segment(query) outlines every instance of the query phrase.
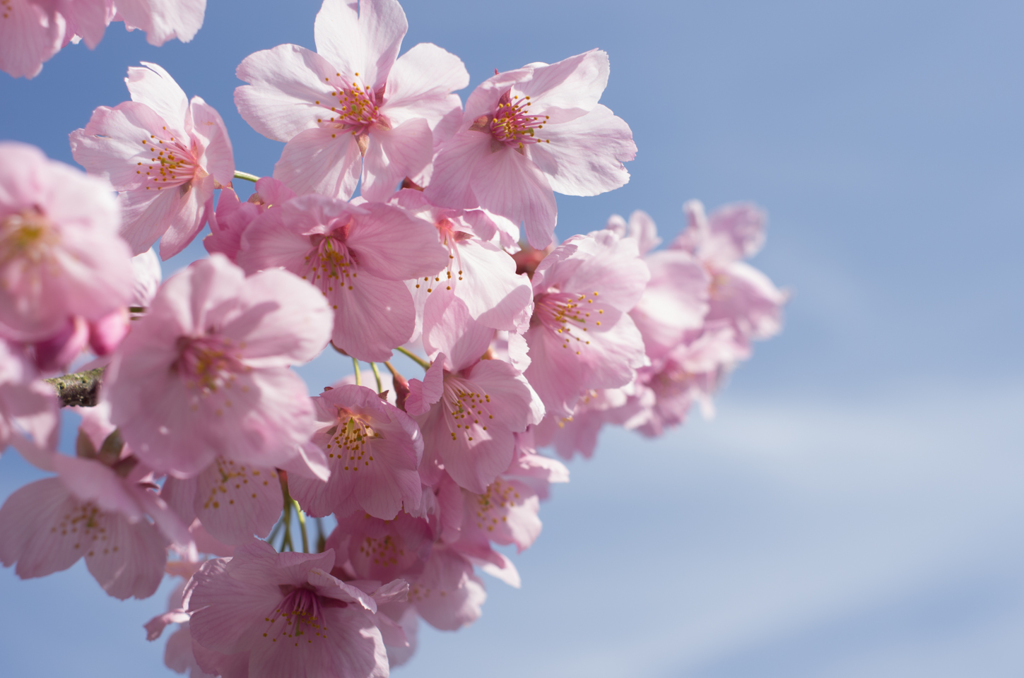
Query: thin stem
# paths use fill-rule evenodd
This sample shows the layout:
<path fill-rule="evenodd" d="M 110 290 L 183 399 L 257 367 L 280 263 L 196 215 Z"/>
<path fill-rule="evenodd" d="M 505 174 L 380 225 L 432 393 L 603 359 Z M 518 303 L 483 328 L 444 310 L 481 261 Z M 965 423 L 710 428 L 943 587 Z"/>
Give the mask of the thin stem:
<path fill-rule="evenodd" d="M 353 357 L 353 362 L 355 378 L 356 385 L 361 385 L 361 373 L 358 360 Z"/>
<path fill-rule="evenodd" d="M 427 361 L 408 350 L 400 346 L 395 349 L 402 353 L 411 359 L 418 364 L 424 369 L 426 370 L 430 368 L 430 362 Z"/>
<path fill-rule="evenodd" d="M 371 368 L 375 377 L 378 394 L 383 393 L 381 376 L 378 368 L 376 362 L 370 362 Z"/>
<path fill-rule="evenodd" d="M 294 504 L 300 526 L 303 551 L 305 553 L 309 553 L 309 544 L 306 525 L 305 515 L 296 499 L 292 499 L 292 503 Z"/>
<path fill-rule="evenodd" d="M 322 519 L 318 516 L 315 520 L 317 528 L 317 552 L 320 553 L 324 551 L 326 544 Z"/>
<path fill-rule="evenodd" d="M 285 526 L 285 530 L 280 551 L 284 553 L 285 549 L 295 552 L 291 536 L 291 502 L 286 498 L 284 505 L 284 515 L 282 519 Z"/>
<path fill-rule="evenodd" d="M 244 180 L 249 181 L 254 183 L 260 179 L 258 176 L 248 173 L 236 170 L 234 173 L 235 178 Z"/>

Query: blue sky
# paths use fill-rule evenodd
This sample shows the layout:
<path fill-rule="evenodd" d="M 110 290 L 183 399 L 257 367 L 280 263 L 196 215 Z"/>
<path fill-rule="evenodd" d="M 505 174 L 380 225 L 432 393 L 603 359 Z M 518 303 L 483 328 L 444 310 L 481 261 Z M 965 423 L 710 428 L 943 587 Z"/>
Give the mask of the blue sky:
<path fill-rule="evenodd" d="M 627 187 L 595 198 L 559 198 L 559 236 L 600 228 L 609 214 L 646 209 L 668 239 L 681 229 L 683 201 L 755 200 L 771 215 L 767 247 L 753 262 L 793 293 L 783 335 L 759 346 L 726 387 L 714 422 L 693 421 L 655 442 L 620 432 L 606 432 L 594 461 L 572 464 L 573 481 L 543 507 L 544 534 L 518 561 L 525 585 L 518 592 L 492 581 L 483 619 L 455 635 L 424 630 L 419 655 L 395 675 L 418 676 L 679 676 L 709 678 L 778 676 L 1016 676 L 1024 672 L 1024 550 L 1018 537 L 1024 514 L 1024 357 L 1024 268 L 1017 262 L 1024 242 L 1024 85 L 1021 5 L 1009 2 L 612 2 L 604 0 L 522 0 L 514 5 L 446 0 L 409 0 L 407 46 L 433 41 L 464 59 L 475 85 L 492 73 L 535 61 L 554 61 L 598 46 L 611 54 L 611 80 L 602 100 L 631 125 L 639 149 Z M 123 102 L 125 69 L 141 60 L 155 61 L 221 112 L 230 132 L 239 169 L 269 175 L 282 147 L 250 130 L 233 107 L 234 67 L 249 53 L 289 41 L 310 47 L 317 2 L 212 2 L 197 39 L 156 49 L 114 24 L 95 53 L 72 45 L 52 59 L 33 82 L 0 76 L 0 137 L 35 143 L 53 157 L 71 162 L 66 133 L 86 123 L 93 108 Z M 13 676 L 163 676 L 162 643 L 147 644 L 140 625 L 163 607 L 163 597 L 125 604 L 105 597 L 82 567 L 25 583 L 0 570 L 0 655 Z M 0 498 L 35 476 L 15 455 L 0 458 Z M 329 359 L 303 373 L 317 389 L 344 369 Z"/>

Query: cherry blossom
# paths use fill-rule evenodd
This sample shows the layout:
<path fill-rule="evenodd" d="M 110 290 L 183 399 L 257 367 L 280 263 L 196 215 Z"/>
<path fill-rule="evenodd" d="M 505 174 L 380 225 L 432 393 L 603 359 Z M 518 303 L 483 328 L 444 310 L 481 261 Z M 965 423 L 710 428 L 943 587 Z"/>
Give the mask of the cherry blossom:
<path fill-rule="evenodd" d="M 596 195 L 623 186 L 630 177 L 622 163 L 634 158 L 636 149 L 629 126 L 598 101 L 607 84 L 609 69 L 607 53 L 597 49 L 550 65 L 536 64 L 496 75 L 478 86 L 469 98 L 457 134 L 440 147 L 426 194 L 435 204 L 460 208 L 481 207 L 524 224 L 529 245 L 541 249 L 551 244 L 557 217 L 554 192 L 580 196 Z"/>
<path fill-rule="evenodd" d="M 643 337 L 646 354 L 652 359 L 663 357 L 681 342 L 686 332 L 700 328 L 708 311 L 710 276 L 694 255 L 682 249 L 650 251 L 660 243 L 654 222 L 645 212 L 639 210 L 632 213 L 628 223 L 618 215 L 612 215 L 606 228 L 636 241 L 641 255 L 652 276 L 641 298 L 630 311 L 630 315 Z"/>
<path fill-rule="evenodd" d="M 499 330 L 523 330 L 528 323 L 532 305 L 532 290 L 527 276 L 517 274 L 515 262 L 496 241 L 511 228 L 518 235 L 518 226 L 483 210 L 463 210 L 437 207 L 431 204 L 421 192 L 408 189 L 397 192 L 392 200 L 396 204 L 433 223 L 443 246 L 448 250 L 448 261 L 445 267 L 432 274 L 409 282 L 420 316 L 430 293 L 450 290 L 465 303 L 472 318 L 486 326 Z"/>
<path fill-rule="evenodd" d="M 184 249 L 205 224 L 214 189 L 229 185 L 234 173 L 233 152 L 226 128 L 219 114 L 198 96 L 189 102 L 184 92 L 161 66 L 144 62 L 142 67 L 129 68 L 126 81 L 132 100 L 112 108 L 101 106 L 95 110 L 87 126 L 72 133 L 70 137 L 73 156 L 91 173 L 106 176 L 120 193 L 124 220 L 121 232 L 136 254 L 142 253 L 160 239 L 160 255 L 165 260 Z"/>
<path fill-rule="evenodd" d="M 320 295 L 292 274 L 282 271 L 267 271 L 245 278 L 241 270 L 219 254 L 195 263 L 166 282 L 158 292 L 144 318 L 138 321 L 113 361 L 104 382 L 112 408 L 112 419 L 139 457 L 153 468 L 180 477 L 193 476 L 211 465 L 218 457 L 261 467 L 282 466 L 299 454 L 298 447 L 307 442 L 313 414 L 304 383 L 287 366 L 312 359 L 327 342 L 332 313 Z"/>
<path fill-rule="evenodd" d="M 268 209 L 279 206 L 296 195 L 281 182 L 269 177 L 264 177 L 256 181 L 256 192 L 244 203 L 240 201 L 233 189 L 229 187 L 222 190 L 219 197 L 216 210 L 209 212 L 210 235 L 204 237 L 203 244 L 209 253 L 220 252 L 233 261 L 237 260 L 243 233 L 256 217 Z"/>
<path fill-rule="evenodd" d="M 570 416 L 581 394 L 588 390 L 621 387 L 633 380 L 636 369 L 647 363 L 642 338 L 628 313 L 642 297 L 650 275 L 647 267 L 639 257 L 636 241 L 604 230 L 568 239 L 541 262 L 533 275 L 534 311 L 529 330 L 525 334 L 531 361 L 525 375 L 542 400 L 549 414 Z"/>
<path fill-rule="evenodd" d="M 384 401 L 374 392 L 365 387 L 347 384 L 338 384 L 313 399 L 317 428 L 311 440 L 327 457 L 331 476 L 326 482 L 290 476 L 290 492 L 310 514 L 320 516 L 336 513 L 341 516 L 357 509 L 384 520 L 394 519 L 404 506 L 418 506 L 421 500 L 421 481 L 417 470 L 422 456 L 423 441 L 416 423 L 404 412 Z"/>
<path fill-rule="evenodd" d="M 325 0 L 315 22 L 316 53 L 296 45 L 282 45 L 250 55 L 238 66 L 237 77 L 251 84 L 237 88 L 235 98 L 241 116 L 262 135 L 287 143 L 273 174 L 299 193 L 316 192 L 347 199 L 352 196 L 362 175 L 361 195 L 372 200 L 384 200 L 404 177 L 420 178 L 431 164 L 436 134 L 446 139 L 462 107 L 458 96 L 451 93 L 467 86 L 469 77 L 460 59 L 433 44 L 419 44 L 398 58 L 408 22 L 397 0 Z"/>
<path fill-rule="evenodd" d="M 357 359 L 382 361 L 389 359 L 393 348 L 409 340 L 415 330 L 415 313 L 412 296 L 402 281 L 435 273 L 446 265 L 448 256 L 431 225 L 396 206 L 379 203 L 354 204 L 318 195 L 300 196 L 262 214 L 245 230 L 238 258 L 239 264 L 249 272 L 280 266 L 304 278 L 320 290 L 335 311 L 335 323 L 331 339 L 336 347 Z"/>
<path fill-rule="evenodd" d="M 514 434 L 543 419 L 543 406 L 528 382 L 514 367 L 502 361 L 481 359 L 489 344 L 492 331 L 473 321 L 464 302 L 449 293 L 430 299 L 424 319 L 424 344 L 434 358 L 423 380 L 411 380 L 406 410 L 417 419 L 424 437 L 424 454 L 421 472 L 428 483 L 436 483 L 441 466 L 461 487 L 477 493 L 483 492 L 512 462 L 515 444 Z"/>
<path fill-rule="evenodd" d="M 84 556 L 89 570 L 109 595 L 119 598 L 146 598 L 154 593 L 162 578 L 167 557 L 166 546 L 172 542 L 189 547 L 191 538 L 186 528 L 153 491 L 152 473 L 133 457 L 116 432 L 111 432 L 103 407 L 87 413 L 78 441 L 78 458 L 53 453 L 44 465 L 59 475 L 26 485 L 11 495 L 0 509 L 0 560 L 6 567 L 17 563 L 16 572 L 22 578 L 38 577 L 66 569 Z"/>
<path fill-rule="evenodd" d="M 129 249 L 117 234 L 118 212 L 109 184 L 64 164 L 49 160 L 35 147 L 4 141 L 0 146 L 0 336 L 17 341 L 33 342 L 46 340 L 68 330 L 76 316 L 95 322 L 128 304 L 132 278 Z"/>
<path fill-rule="evenodd" d="M 330 549 L 320 554 L 278 553 L 267 543 L 256 541 L 236 549 L 233 558 L 208 561 L 191 580 L 186 591 L 193 641 L 199 647 L 223 657 L 247 655 L 249 677 L 258 678 L 297 674 L 315 678 L 362 676 L 383 678 L 388 675 L 387 659 L 381 634 L 373 620 L 378 606 L 371 596 L 329 574 L 335 565 L 335 552 Z M 207 672 L 219 673 L 218 667 L 206 653 L 197 653 L 198 664 Z"/>
<path fill-rule="evenodd" d="M 764 243 L 765 214 L 754 205 L 742 203 L 724 206 L 707 216 L 700 201 L 689 201 L 684 205 L 689 227 L 672 243 L 673 248 L 693 253 L 707 269 L 711 277 L 708 321 L 724 319 L 732 323 L 741 337 L 752 339 L 767 339 L 781 331 L 782 309 L 789 295 L 776 287 L 766 275 L 741 260 L 755 255 Z"/>

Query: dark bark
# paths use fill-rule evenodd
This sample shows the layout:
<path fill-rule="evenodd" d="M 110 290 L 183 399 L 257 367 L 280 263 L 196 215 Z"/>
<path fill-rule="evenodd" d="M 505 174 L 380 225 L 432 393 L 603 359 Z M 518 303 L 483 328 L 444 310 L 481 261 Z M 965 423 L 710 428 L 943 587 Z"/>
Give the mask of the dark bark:
<path fill-rule="evenodd" d="M 98 368 L 91 370 L 55 377 L 44 380 L 54 387 L 61 402 L 61 407 L 72 406 L 91 407 L 97 405 L 98 393 L 104 368 Z"/>

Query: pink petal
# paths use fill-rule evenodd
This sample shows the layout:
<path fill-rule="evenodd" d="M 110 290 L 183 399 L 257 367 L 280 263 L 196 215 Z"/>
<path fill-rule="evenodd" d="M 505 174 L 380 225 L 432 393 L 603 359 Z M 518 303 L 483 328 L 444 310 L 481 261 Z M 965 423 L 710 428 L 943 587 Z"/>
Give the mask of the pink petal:
<path fill-rule="evenodd" d="M 392 129 L 375 128 L 370 135 L 370 142 L 363 163 L 363 176 L 360 194 L 369 201 L 385 201 L 396 189 L 403 178 L 416 176 L 422 172 L 429 164 L 433 156 L 433 138 L 427 121 L 421 118 L 412 118 Z"/>
<path fill-rule="evenodd" d="M 235 91 L 234 99 L 240 114 L 260 134 L 279 141 L 288 141 L 304 130 L 316 128 L 318 120 L 325 110 L 314 102 L 328 100 L 333 89 L 326 81 L 335 75 L 336 69 L 323 57 L 307 49 L 294 45 L 280 45 L 269 50 L 259 51 L 245 58 L 236 70 L 237 77 L 251 85 L 238 87 Z"/>
<path fill-rule="evenodd" d="M 177 38 L 183 42 L 189 42 L 202 26 L 207 0 L 118 0 L 117 7 L 118 11 L 128 26 L 146 31 L 148 44 L 160 46 L 172 38 Z"/>
<path fill-rule="evenodd" d="M 226 127 L 219 113 L 199 97 L 193 97 L 190 107 L 190 113 L 193 121 L 192 138 L 200 140 L 203 152 L 198 159 L 199 163 L 215 180 L 223 188 L 231 183 L 235 170 L 232 147 Z"/>
<path fill-rule="evenodd" d="M 3 19 L 0 23 L 0 69 L 13 77 L 25 77 L 30 79 L 41 71 L 43 62 L 49 60 L 61 47 L 66 24 L 60 15 L 55 15 L 51 18 L 39 7 L 27 0 L 14 0 L 3 6 Z"/>
<path fill-rule="evenodd" d="M 553 192 L 546 176 L 533 162 L 509 147 L 504 147 L 486 155 L 479 159 L 474 169 L 472 179 L 472 189 L 481 207 L 506 217 L 517 223 L 523 222 L 528 242 L 533 248 L 542 249 L 551 244 L 557 219 L 557 208 Z"/>
<path fill-rule="evenodd" d="M 85 553 L 85 558 L 89 571 L 109 595 L 123 600 L 132 597 L 142 599 L 153 595 L 163 578 L 165 565 L 167 561 L 166 540 L 154 526 L 143 520 L 133 524 L 119 515 L 109 515 L 105 525 L 106 532 L 99 541 L 94 541 Z"/>
<path fill-rule="evenodd" d="M 331 297 L 335 310 L 335 323 L 331 341 L 336 346 L 358 360 L 382 362 L 391 358 L 393 348 L 407 342 L 415 329 L 415 310 L 411 295 L 403 283 L 391 280 L 382 280 L 369 275 L 362 275 L 352 289 L 338 290 Z"/>
<path fill-rule="evenodd" d="M 549 124 L 561 124 L 593 110 L 606 86 L 609 75 L 608 53 L 595 49 L 549 65 L 533 66 L 529 78 L 516 85 L 517 93 L 530 96 L 534 110 L 550 116 Z"/>
<path fill-rule="evenodd" d="M 414 46 L 396 61 L 388 77 L 386 89 L 386 101 L 381 110 L 393 124 L 400 124 L 414 117 L 421 117 L 427 120 L 432 131 L 439 122 L 455 111 L 461 112 L 461 102 L 457 96 L 451 97 L 451 93 L 464 88 L 469 84 L 469 75 L 462 61 L 456 56 L 433 44 L 422 43 Z"/>
<path fill-rule="evenodd" d="M 410 393 L 406 400 L 406 412 L 412 416 L 419 416 L 429 411 L 431 406 L 439 401 L 443 393 L 443 381 L 445 356 L 441 354 L 433 360 L 422 381 L 415 379 L 410 380 L 409 385 Z"/>
<path fill-rule="evenodd" d="M 257 468 L 244 462 L 219 459 L 198 476 L 195 503 L 195 514 L 213 537 L 226 544 L 242 544 L 252 540 L 254 534 L 260 538 L 265 538 L 281 515 L 283 496 L 274 468 Z"/>
<path fill-rule="evenodd" d="M 560 124 L 545 125 L 541 135 L 549 142 L 530 146 L 530 156 L 547 178 L 552 190 L 567 195 L 592 196 L 621 187 L 629 181 L 629 174 L 622 163 L 634 159 L 637 150 L 629 126 L 603 105 L 597 104 L 589 113 L 571 121 Z"/>
<path fill-rule="evenodd" d="M 190 130 L 186 129 L 186 115 L 188 111 L 188 100 L 186 94 L 169 73 L 156 63 L 142 62 L 142 67 L 129 67 L 125 81 L 133 101 L 145 105 L 162 118 L 165 122 L 179 138 L 186 138 Z"/>
<path fill-rule="evenodd" d="M 397 0 L 325 0 L 315 20 L 314 33 L 317 51 L 347 76 L 356 75 L 365 83 L 375 90 L 385 84 L 390 70 L 397 58 L 401 43 L 408 29 L 406 17 Z"/>
<path fill-rule="evenodd" d="M 347 133 L 340 133 L 335 129 L 326 127 L 308 129 L 291 138 L 286 145 L 280 159 L 275 166 L 273 177 L 283 182 L 298 194 L 314 193 L 346 199 L 351 197 L 357 186 L 361 169 L 361 155 L 354 136 Z"/>
<path fill-rule="evenodd" d="M 438 240 L 437 233 L 430 223 L 394 205 L 377 203 L 369 203 L 362 206 L 368 213 L 367 217 L 358 219 L 357 224 L 346 238 L 346 244 L 356 255 L 361 267 L 376 276 L 390 280 L 406 280 L 435 273 L 448 263 L 448 253 Z"/>
<path fill-rule="evenodd" d="M 487 350 L 494 333 L 492 329 L 474 320 L 471 316 L 465 303 L 451 292 L 443 291 L 431 296 L 425 304 L 423 326 L 423 342 L 429 356 L 433 358 L 440 353 L 446 355 L 450 371 L 459 371 L 476 363 Z"/>

